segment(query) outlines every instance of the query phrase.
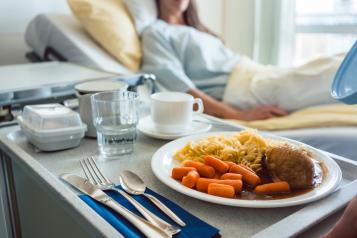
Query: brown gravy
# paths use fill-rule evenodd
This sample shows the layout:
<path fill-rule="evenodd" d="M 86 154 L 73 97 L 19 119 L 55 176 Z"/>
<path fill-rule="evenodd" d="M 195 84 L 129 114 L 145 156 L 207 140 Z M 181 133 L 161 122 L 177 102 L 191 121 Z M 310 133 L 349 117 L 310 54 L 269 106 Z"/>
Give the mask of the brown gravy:
<path fill-rule="evenodd" d="M 307 193 L 311 191 L 315 188 L 319 186 L 327 175 L 328 171 L 326 166 L 321 162 L 314 161 L 315 165 L 314 186 L 310 188 L 306 189 L 304 189 L 294 190 L 288 193 L 284 193 L 271 195 L 264 195 L 254 194 L 253 189 L 245 187 L 245 188 L 240 194 L 236 196 L 237 199 L 250 200 L 272 200 L 289 198 L 301 195 Z M 272 181 L 269 176 L 265 173 L 262 173 L 258 175 L 262 180 L 263 184 L 272 182 Z"/>

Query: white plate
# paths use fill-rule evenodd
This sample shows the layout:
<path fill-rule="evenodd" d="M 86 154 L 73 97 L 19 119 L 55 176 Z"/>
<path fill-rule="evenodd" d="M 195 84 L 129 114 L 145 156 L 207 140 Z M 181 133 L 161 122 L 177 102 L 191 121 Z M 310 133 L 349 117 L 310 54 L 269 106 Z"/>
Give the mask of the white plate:
<path fill-rule="evenodd" d="M 296 145 L 301 145 L 305 148 L 310 151 L 315 159 L 324 163 L 328 170 L 327 176 L 324 180 L 321 185 L 311 191 L 301 195 L 289 198 L 270 200 L 252 200 L 232 199 L 219 197 L 200 192 L 196 190 L 187 188 L 177 181 L 171 178 L 171 171 L 173 167 L 181 166 L 179 162 L 173 159 L 173 156 L 175 152 L 183 148 L 186 143 L 204 138 L 211 135 L 224 135 L 229 136 L 238 132 L 215 132 L 211 133 L 207 133 L 185 137 L 168 143 L 160 148 L 153 156 L 151 163 L 153 172 L 159 180 L 171 188 L 179 192 L 192 197 L 209 202 L 225 205 L 241 207 L 263 208 L 284 207 L 303 204 L 323 198 L 335 190 L 338 186 L 342 177 L 342 172 L 336 162 L 324 153 L 312 147 L 302 143 L 292 140 L 270 135 L 264 138 L 268 138 L 284 140 Z"/>
<path fill-rule="evenodd" d="M 212 125 L 207 123 L 193 122 L 191 124 L 189 130 L 187 130 L 187 132 L 176 134 L 169 134 L 157 132 L 154 127 L 153 123 L 150 116 L 146 116 L 139 121 L 137 128 L 139 131 L 148 136 L 159 139 L 167 140 L 171 140 L 179 138 L 190 135 L 206 132 L 211 129 Z"/>

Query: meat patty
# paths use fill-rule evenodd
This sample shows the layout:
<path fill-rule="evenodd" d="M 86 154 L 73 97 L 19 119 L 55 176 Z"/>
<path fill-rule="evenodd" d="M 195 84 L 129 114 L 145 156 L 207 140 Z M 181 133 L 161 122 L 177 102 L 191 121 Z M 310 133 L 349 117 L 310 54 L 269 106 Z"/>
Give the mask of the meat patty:
<path fill-rule="evenodd" d="M 313 186 L 314 170 L 314 165 L 313 160 L 311 156 L 307 151 L 300 147 L 298 147 L 285 143 L 278 143 L 269 147 L 266 153 L 265 165 L 270 175 L 274 182 L 281 181 L 287 181 L 292 189 L 301 189 L 308 188 Z"/>

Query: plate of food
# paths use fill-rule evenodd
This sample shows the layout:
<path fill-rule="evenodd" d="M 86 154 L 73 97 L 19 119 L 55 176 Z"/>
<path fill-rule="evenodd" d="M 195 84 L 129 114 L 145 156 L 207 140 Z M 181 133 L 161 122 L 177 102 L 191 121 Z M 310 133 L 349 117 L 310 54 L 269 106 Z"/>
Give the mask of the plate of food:
<path fill-rule="evenodd" d="M 303 204 L 318 200 L 330 194 L 339 186 L 342 176 L 341 170 L 334 160 L 321 151 L 305 144 L 292 140 L 270 135 L 264 136 L 253 130 L 246 130 L 239 132 L 216 132 L 193 135 L 175 140 L 164 145 L 154 154 L 151 163 L 153 172 L 158 179 L 171 188 L 188 196 L 205 201 L 229 206 L 263 208 L 284 207 Z"/>

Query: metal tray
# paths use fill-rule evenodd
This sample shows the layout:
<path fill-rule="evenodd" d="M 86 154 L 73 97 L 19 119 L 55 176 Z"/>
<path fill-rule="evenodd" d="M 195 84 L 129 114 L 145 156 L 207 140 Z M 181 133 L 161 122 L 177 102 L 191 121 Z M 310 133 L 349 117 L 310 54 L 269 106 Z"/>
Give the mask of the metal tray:
<path fill-rule="evenodd" d="M 124 156 L 116 160 L 109 160 L 99 165 L 107 176 L 117 182 L 120 170 L 129 169 L 141 175 L 150 188 L 180 205 L 188 211 L 220 229 L 223 237 L 237 237 L 238 232 L 240 237 L 289 237 L 294 236 L 317 237 L 326 232 L 340 215 L 332 215 L 341 210 L 356 193 L 357 189 L 357 162 L 338 156 L 330 154 L 337 162 L 343 171 L 343 181 L 338 191 L 323 199 L 310 204 L 276 209 L 261 209 L 239 208 L 213 204 L 197 200 L 178 193 L 159 182 L 153 174 L 150 165 L 151 157 L 158 148 L 167 142 L 156 140 L 140 134 L 133 154 Z M 83 158 L 97 153 L 96 140 L 84 139 L 81 143 L 80 147 L 55 153 L 47 153 L 37 152 L 34 147 L 29 144 L 24 136 L 17 127 L 6 128 L 7 132 L 4 136 L 0 137 L 0 142 L 20 157 L 13 159 L 21 159 L 31 167 L 47 181 L 60 196 L 75 208 L 81 201 L 72 198 L 75 191 L 64 190 L 65 185 L 55 178 L 58 174 L 66 172 L 83 175 L 78 161 Z M 91 217 L 93 221 L 103 224 L 103 220 L 99 217 L 94 216 L 90 208 L 85 206 L 81 211 L 83 217 Z M 232 126 L 216 122 L 212 131 L 232 130 Z M 109 236 L 110 229 L 104 225 L 96 227 Z M 238 131 L 241 127 L 234 126 Z"/>

